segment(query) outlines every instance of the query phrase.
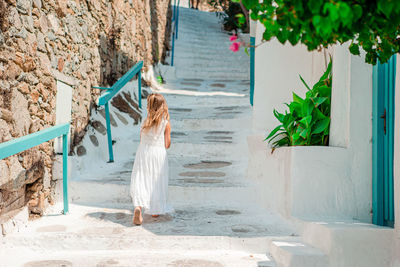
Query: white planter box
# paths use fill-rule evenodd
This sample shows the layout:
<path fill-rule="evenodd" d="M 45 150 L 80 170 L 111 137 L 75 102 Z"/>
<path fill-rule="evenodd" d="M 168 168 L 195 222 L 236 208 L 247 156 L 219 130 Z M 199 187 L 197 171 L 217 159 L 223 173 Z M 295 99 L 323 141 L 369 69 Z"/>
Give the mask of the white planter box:
<path fill-rule="evenodd" d="M 287 217 L 295 217 L 305 219 L 354 219 L 364 206 L 357 204 L 372 201 L 369 199 L 357 199 L 356 186 L 352 178 L 352 158 L 351 153 L 348 149 L 337 147 L 307 146 L 287 147 L 278 148 L 271 155 L 271 150 L 263 140 L 262 136 L 248 136 L 248 142 L 250 155 L 248 171 L 248 177 L 258 185 L 259 202 L 266 208 L 276 211 Z"/>

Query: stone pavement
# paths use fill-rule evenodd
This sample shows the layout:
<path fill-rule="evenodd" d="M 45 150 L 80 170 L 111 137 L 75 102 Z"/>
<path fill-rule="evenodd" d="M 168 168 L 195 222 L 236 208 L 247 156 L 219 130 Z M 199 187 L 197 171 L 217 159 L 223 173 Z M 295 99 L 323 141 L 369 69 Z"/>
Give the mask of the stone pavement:
<path fill-rule="evenodd" d="M 161 92 L 165 94 L 170 110 L 172 130 L 172 146 L 168 152 L 170 168 L 169 202 L 175 209 L 175 213 L 157 218 L 146 217 L 142 226 L 132 226 L 132 206 L 129 194 L 130 173 L 139 139 L 137 127 L 120 135 L 116 130 L 114 135 L 117 142 L 114 147 L 117 162 L 107 165 L 104 159 L 91 158 L 88 147 L 88 154 L 80 158 L 86 163 L 80 165 L 80 172 L 73 172 L 70 184 L 72 204 L 68 216 L 52 214 L 31 222 L 26 229 L 0 239 L 0 266 L 201 266 L 276 266 L 269 254 L 270 241 L 274 239 L 283 239 L 296 235 L 293 226 L 277 215 L 257 207 L 254 193 L 254 185 L 246 179 L 247 159 L 247 149 L 246 136 L 251 132 L 251 109 L 248 97 L 249 86 L 248 71 L 249 58 L 244 54 L 233 55 L 229 48 L 229 35 L 222 31 L 215 14 L 192 10 L 180 7 L 180 31 L 176 49 L 176 61 L 177 79 L 168 80 Z M 193 50 L 190 40 L 197 42 Z M 106 145 L 96 148 L 106 150 Z"/>

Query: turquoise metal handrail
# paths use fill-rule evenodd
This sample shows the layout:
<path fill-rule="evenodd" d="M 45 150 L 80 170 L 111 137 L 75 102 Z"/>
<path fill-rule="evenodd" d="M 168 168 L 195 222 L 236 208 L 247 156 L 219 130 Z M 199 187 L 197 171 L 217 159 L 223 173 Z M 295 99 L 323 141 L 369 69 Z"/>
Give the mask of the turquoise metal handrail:
<path fill-rule="evenodd" d="M 175 39 L 178 39 L 178 33 L 179 15 L 179 10 L 180 0 L 178 0 L 178 5 L 176 5 L 176 0 L 174 0 L 174 6 L 173 13 L 172 22 L 174 22 L 174 26 L 172 30 L 172 41 L 171 62 L 171 66 L 175 65 L 174 64 L 174 57 L 175 43 Z"/>
<path fill-rule="evenodd" d="M 0 144 L 0 160 L 16 154 L 33 147 L 41 144 L 55 138 L 61 136 L 63 137 L 63 200 L 64 208 L 63 212 L 64 214 L 68 213 L 69 209 L 68 202 L 68 183 L 67 179 L 68 155 L 68 140 L 67 136 L 69 131 L 70 125 L 69 123 L 59 125 L 55 126 L 18 138 L 5 142 Z"/>
<path fill-rule="evenodd" d="M 143 66 L 143 61 L 140 61 L 134 66 L 117 81 L 113 86 L 109 88 L 105 87 L 93 87 L 91 88 L 105 90 L 107 91 L 99 97 L 97 104 L 100 106 L 105 105 L 105 112 L 108 144 L 109 156 L 109 162 L 114 162 L 113 150 L 112 145 L 111 125 L 110 123 L 109 102 L 119 91 L 121 89 L 138 73 L 138 104 L 140 109 L 142 107 L 141 100 L 142 96 L 141 89 L 141 70 Z"/>

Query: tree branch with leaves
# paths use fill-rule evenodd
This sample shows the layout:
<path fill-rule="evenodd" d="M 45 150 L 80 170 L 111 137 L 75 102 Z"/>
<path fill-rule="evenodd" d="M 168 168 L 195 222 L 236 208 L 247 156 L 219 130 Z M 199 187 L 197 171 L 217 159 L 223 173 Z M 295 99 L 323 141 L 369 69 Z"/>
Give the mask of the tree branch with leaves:
<path fill-rule="evenodd" d="M 293 45 L 300 43 L 304 44 L 310 50 L 319 50 L 338 43 L 342 44 L 351 40 L 349 49 L 352 54 L 359 55 L 362 48 L 366 53 L 365 62 L 376 65 L 378 59 L 382 63 L 387 62 L 391 56 L 400 51 L 400 0 L 394 0 L 273 0 L 264 0 L 260 2 L 256 0 L 231 0 L 235 2 L 241 2 L 250 12 L 250 18 L 263 24 L 265 28 L 263 39 L 268 41 L 275 37 L 283 44 L 288 41 Z"/>

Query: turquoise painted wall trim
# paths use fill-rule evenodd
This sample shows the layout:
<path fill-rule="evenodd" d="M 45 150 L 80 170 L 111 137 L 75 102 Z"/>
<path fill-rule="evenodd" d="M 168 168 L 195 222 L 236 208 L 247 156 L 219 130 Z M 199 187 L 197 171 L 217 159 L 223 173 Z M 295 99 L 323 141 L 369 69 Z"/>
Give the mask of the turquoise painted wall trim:
<path fill-rule="evenodd" d="M 250 37 L 250 103 L 253 107 L 254 92 L 255 80 L 255 37 Z"/>
<path fill-rule="evenodd" d="M 380 122 L 378 114 L 378 100 L 380 100 L 378 88 L 378 67 L 376 64 L 373 68 L 373 73 L 372 77 L 373 81 L 373 119 L 372 121 L 373 127 L 372 150 L 373 148 L 372 159 L 373 166 L 372 179 L 372 207 L 373 215 L 372 220 L 374 224 L 379 225 L 383 225 L 383 203 L 380 192 L 382 191 L 382 184 L 380 180 L 378 180 L 378 170 L 377 166 L 381 165 L 382 158 L 378 157 L 379 151 L 382 147 L 381 140 L 378 139 L 378 129 L 380 129 Z"/>
<path fill-rule="evenodd" d="M 394 100 L 396 64 L 396 54 L 385 64 L 378 63 L 373 69 L 373 138 L 372 142 L 373 154 L 373 162 L 372 193 L 373 223 L 379 225 L 389 226 L 393 227 L 394 221 L 394 193 L 393 177 L 394 129 L 394 118 L 395 114 L 394 110 L 395 104 Z"/>
<path fill-rule="evenodd" d="M 387 216 L 385 216 L 385 221 L 389 222 L 388 226 L 394 227 L 394 173 L 393 169 L 394 157 L 394 137 L 395 131 L 394 127 L 395 107 L 395 97 L 394 95 L 395 91 L 396 59 L 396 55 L 393 55 L 387 67 L 389 68 L 388 87 L 389 85 L 389 96 L 386 101 L 390 101 L 388 104 L 389 109 L 388 110 L 387 126 L 388 138 L 388 159 L 387 163 L 389 176 L 387 181 L 388 193 L 387 197 L 385 200 L 387 205 L 385 205 L 387 212 Z"/>
<path fill-rule="evenodd" d="M 114 162 L 114 158 L 112 144 L 112 140 L 110 119 L 109 106 L 108 102 L 138 73 L 138 102 L 139 108 L 142 108 L 142 101 L 141 78 L 141 70 L 143 66 L 143 61 L 140 61 L 134 66 L 117 81 L 113 86 L 109 88 L 103 87 L 91 87 L 96 89 L 107 90 L 106 92 L 99 97 L 98 102 L 98 106 L 105 105 L 105 111 L 107 134 L 108 145 L 109 157 L 109 163 Z"/>
<path fill-rule="evenodd" d="M 5 142 L 0 144 L 0 160 L 16 154 L 41 144 L 57 137 L 62 136 L 63 138 L 63 190 L 64 214 L 68 213 L 69 209 L 68 200 L 68 179 L 67 175 L 68 165 L 68 138 L 67 138 L 70 126 L 70 123 L 65 124 L 57 125 L 43 130 L 38 132 L 34 133 L 18 138 Z"/>

